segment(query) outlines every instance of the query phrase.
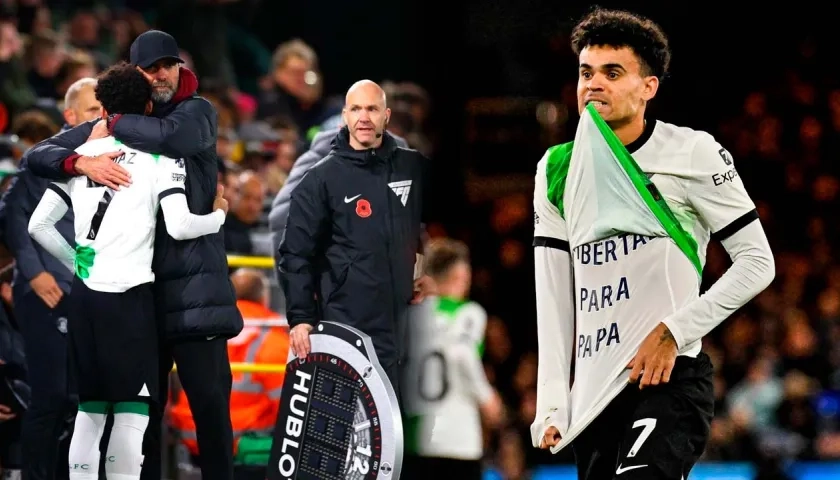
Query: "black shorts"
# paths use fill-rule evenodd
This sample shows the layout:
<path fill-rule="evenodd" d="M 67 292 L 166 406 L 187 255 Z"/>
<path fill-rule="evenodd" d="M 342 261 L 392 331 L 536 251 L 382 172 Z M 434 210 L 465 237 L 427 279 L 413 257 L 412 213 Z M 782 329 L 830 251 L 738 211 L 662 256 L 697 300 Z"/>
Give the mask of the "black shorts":
<path fill-rule="evenodd" d="M 425 457 L 413 455 L 405 455 L 401 470 L 400 480 L 428 479 L 438 475 L 442 475 L 447 478 L 469 480 L 481 480 L 483 477 L 482 465 L 480 461 L 476 460 L 462 460 L 449 458 L 433 457 Z"/>
<path fill-rule="evenodd" d="M 669 383 L 640 390 L 637 384 L 629 384 L 587 428 L 572 443 L 578 469 L 578 480 L 681 480 L 688 477 L 689 472 L 704 451 L 714 413 L 713 370 L 709 357 L 703 352 L 696 358 L 678 356 Z"/>
<path fill-rule="evenodd" d="M 68 331 L 70 342 L 71 379 L 78 392 L 80 401 L 96 401 L 119 402 L 144 400 L 158 402 L 159 379 L 158 338 L 151 283 L 142 284 L 120 293 L 102 292 L 91 290 L 76 276 L 69 296 Z"/>

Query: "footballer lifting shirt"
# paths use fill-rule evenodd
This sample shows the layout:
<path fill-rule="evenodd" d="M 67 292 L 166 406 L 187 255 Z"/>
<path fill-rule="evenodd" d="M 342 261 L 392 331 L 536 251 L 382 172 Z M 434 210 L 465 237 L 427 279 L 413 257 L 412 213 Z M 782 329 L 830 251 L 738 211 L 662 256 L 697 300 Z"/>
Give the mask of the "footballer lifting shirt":
<path fill-rule="evenodd" d="M 617 165 L 631 156 L 605 124 L 588 109 L 582 115 L 575 142 L 551 147 L 538 164 L 534 199 L 535 215 L 535 263 L 539 342 L 539 361 L 537 415 L 531 434 L 536 447 L 548 425 L 557 427 L 563 438 L 554 453 L 569 444 L 627 384 L 630 372 L 627 368 L 646 336 L 662 321 L 675 335 L 680 355 L 695 356 L 700 352 L 701 336 L 713 327 L 705 323 L 721 321 L 732 308 L 742 305 L 758 292 L 747 292 L 735 299 L 705 295 L 699 300 L 700 279 L 711 232 L 730 234 L 741 229 L 754 229 L 767 244 L 754 206 L 733 166 L 730 154 L 708 134 L 658 121 L 649 125 L 629 163 L 622 165 L 623 177 L 591 158 L 610 151 Z M 708 310 L 718 309 L 705 320 L 698 318 L 672 321 L 677 314 L 695 306 L 700 300 Z M 571 360 L 576 364 L 572 383 Z"/>

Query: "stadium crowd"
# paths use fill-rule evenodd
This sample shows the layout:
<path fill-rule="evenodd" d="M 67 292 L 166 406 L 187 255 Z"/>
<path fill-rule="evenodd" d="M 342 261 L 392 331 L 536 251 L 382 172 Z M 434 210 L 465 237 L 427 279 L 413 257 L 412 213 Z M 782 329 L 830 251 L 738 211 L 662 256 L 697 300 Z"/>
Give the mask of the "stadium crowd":
<path fill-rule="evenodd" d="M 704 460 L 764 462 L 769 459 L 840 459 L 840 266 L 833 250 L 840 232 L 832 219 L 840 200 L 840 182 L 834 158 L 840 148 L 840 90 L 803 66 L 744 96 L 740 112 L 719 120 L 713 135 L 732 152 L 738 172 L 758 206 L 777 259 L 777 277 L 771 287 L 705 339 L 704 349 L 712 356 L 716 370 L 717 410 Z M 338 124 L 342 99 L 326 96 L 316 50 L 299 39 L 268 47 L 242 31 L 229 36 L 252 51 L 249 68 L 225 58 L 207 59 L 214 42 L 204 46 L 189 30 L 171 32 L 186 51 L 181 53 L 200 78 L 199 93 L 212 101 L 219 114 L 218 153 L 225 166 L 225 193 L 231 206 L 224 228 L 228 253 L 272 256 L 267 226 L 267 210 L 294 163 L 316 132 Z M 473 296 L 490 314 L 486 332 L 485 364 L 489 379 L 503 395 L 508 409 L 506 429 L 487 433 L 487 460 L 509 480 L 525 479 L 535 465 L 572 462 L 570 450 L 555 456 L 530 448 L 528 426 L 534 419 L 537 365 L 533 291 L 531 190 L 512 191 L 487 202 L 464 205 L 456 223 L 449 218 L 429 228 L 433 236 L 458 236 L 471 246 L 474 272 Z M 39 1 L 24 1 L 0 14 L 0 188 L 5 191 L 25 150 L 59 131 L 63 124 L 64 97 L 69 86 L 81 78 L 91 77 L 121 58 L 135 36 L 151 27 L 166 28 L 137 12 L 99 10 L 53 11 Z M 393 112 L 389 130 L 405 138 L 410 146 L 435 159 L 436 142 L 430 119 L 433 100 L 420 85 L 381 80 Z M 21 364 L 23 354 L 16 328 L 27 319 L 15 316 L 11 286 L 14 259 L 4 248 L 0 261 L 0 293 L 10 329 L 0 334 L 0 365 Z M 720 276 L 730 262 L 718 244 L 711 245 L 706 268 L 706 285 Z M 14 421 L 0 414 L 0 446 L 11 443 L 16 432 L 3 426 Z M 555 97 L 562 103 L 573 81 L 557 85 Z M 534 166 L 539 158 L 519 158 L 514 161 Z M 574 119 L 565 128 L 567 137 L 574 133 Z M 658 109 L 662 119 L 668 121 L 668 107 Z M 3 375 L 15 375 L 13 368 L 0 368 Z"/>

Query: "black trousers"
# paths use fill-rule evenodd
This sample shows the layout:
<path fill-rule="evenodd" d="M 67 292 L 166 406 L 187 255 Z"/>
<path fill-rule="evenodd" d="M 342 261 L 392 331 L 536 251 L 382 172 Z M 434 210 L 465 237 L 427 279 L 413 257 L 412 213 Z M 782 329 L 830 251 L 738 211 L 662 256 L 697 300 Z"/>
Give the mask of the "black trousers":
<path fill-rule="evenodd" d="M 431 476 L 440 474 L 444 474 L 449 478 L 463 480 L 481 480 L 483 474 L 481 461 L 477 460 L 462 460 L 438 457 L 425 457 L 406 455 L 403 460 L 400 480 L 416 480 L 427 479 Z"/>
<path fill-rule="evenodd" d="M 31 389 L 31 403 L 22 420 L 21 444 L 24 478 L 28 480 L 49 480 L 69 478 L 67 453 L 69 449 L 62 442 L 69 444 L 70 436 L 66 435 L 63 440 L 59 440 L 64 430 L 71 426 L 68 421 L 74 412 L 75 403 L 68 380 L 68 354 L 66 328 L 66 315 L 67 295 L 54 309 L 50 309 L 33 291 L 15 298 L 15 307 L 24 341 L 29 384 Z"/>
<path fill-rule="evenodd" d="M 22 467 L 22 456 L 20 440 L 21 426 L 21 417 L 17 417 L 8 421 L 0 423 L 0 466 L 0 470 L 20 470 Z"/>
<path fill-rule="evenodd" d="M 145 455 L 141 480 L 159 480 L 163 478 L 161 460 L 161 427 L 168 391 L 168 374 L 174 362 L 177 366 L 178 377 L 187 397 L 196 427 L 196 433 L 200 456 L 199 463 L 203 480 L 233 480 L 233 434 L 230 416 L 230 397 L 232 385 L 232 377 L 227 350 L 227 339 L 221 337 L 210 340 L 200 339 L 168 343 L 161 346 L 160 406 L 150 410 L 150 422 L 144 440 L 143 450 Z"/>

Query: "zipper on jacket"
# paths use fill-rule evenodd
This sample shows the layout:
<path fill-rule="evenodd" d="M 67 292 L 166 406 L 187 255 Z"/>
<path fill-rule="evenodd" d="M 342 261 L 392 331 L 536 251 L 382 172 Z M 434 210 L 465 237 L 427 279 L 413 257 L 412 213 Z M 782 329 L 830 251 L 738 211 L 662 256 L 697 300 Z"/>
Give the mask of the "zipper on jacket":
<path fill-rule="evenodd" d="M 392 237 L 395 235 L 392 208 L 392 197 L 389 192 L 390 188 L 389 184 L 392 180 L 392 164 L 390 159 L 384 159 L 386 166 L 386 176 L 385 189 L 388 221 L 389 231 L 386 237 L 386 249 L 388 257 L 388 261 L 389 277 L 392 288 L 391 302 L 393 323 L 394 342 L 396 350 L 396 357 L 397 365 L 402 365 L 402 349 L 400 344 L 399 323 L 397 304 L 394 293 L 395 279 L 393 269 Z M 371 154 L 376 155 L 375 150 Z"/>

